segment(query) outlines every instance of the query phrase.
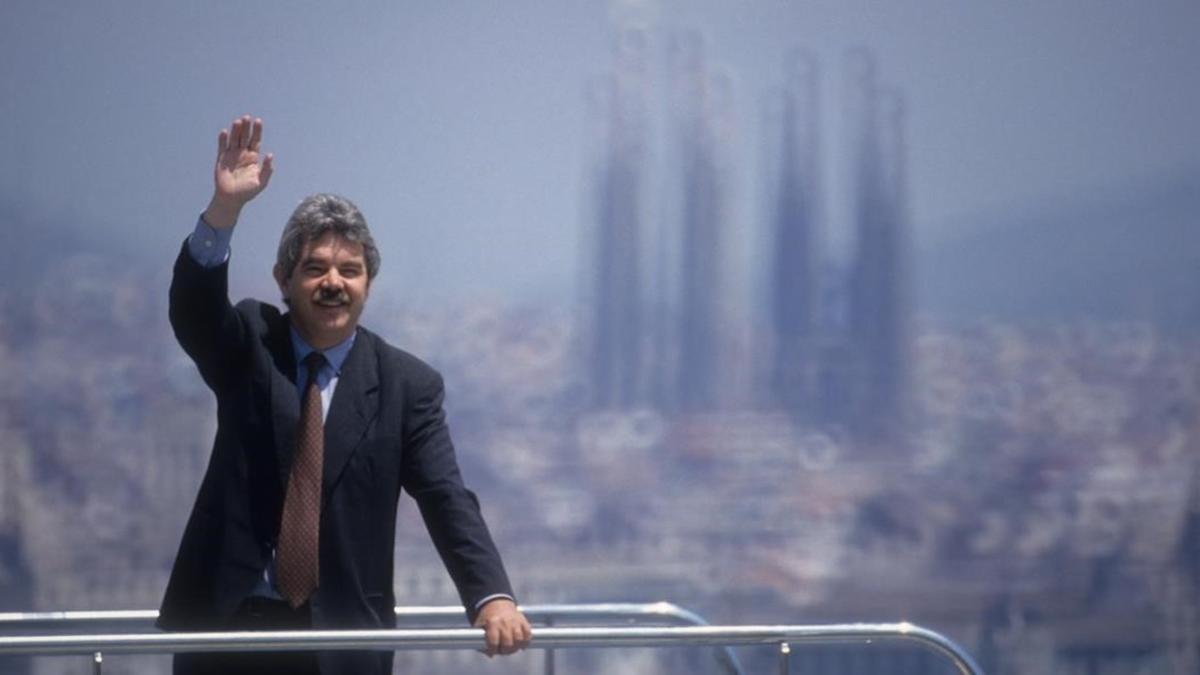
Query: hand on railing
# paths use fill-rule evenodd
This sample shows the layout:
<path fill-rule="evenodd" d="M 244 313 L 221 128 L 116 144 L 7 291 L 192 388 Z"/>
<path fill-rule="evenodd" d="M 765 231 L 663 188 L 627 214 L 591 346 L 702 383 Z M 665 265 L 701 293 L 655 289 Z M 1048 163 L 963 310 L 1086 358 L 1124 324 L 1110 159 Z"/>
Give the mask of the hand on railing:
<path fill-rule="evenodd" d="M 485 646 L 484 653 L 491 657 L 497 654 L 508 655 L 525 649 L 530 643 L 532 636 L 532 630 L 529 622 L 513 601 L 506 598 L 498 598 L 488 602 L 480 609 L 474 625 L 485 629 Z"/>

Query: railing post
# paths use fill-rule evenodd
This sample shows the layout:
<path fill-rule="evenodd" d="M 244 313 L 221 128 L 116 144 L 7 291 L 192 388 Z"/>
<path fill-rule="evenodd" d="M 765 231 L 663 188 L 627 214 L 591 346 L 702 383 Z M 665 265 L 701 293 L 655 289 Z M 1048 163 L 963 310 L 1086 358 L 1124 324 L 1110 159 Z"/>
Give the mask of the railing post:
<path fill-rule="evenodd" d="M 545 675 L 555 675 L 556 668 L 555 659 L 555 650 L 551 649 L 546 649 L 544 655 L 544 671 Z M 544 624 L 548 627 L 552 627 L 554 624 L 554 619 L 547 617 Z"/>
<path fill-rule="evenodd" d="M 781 642 L 779 646 L 779 652 L 780 656 L 779 665 L 779 669 L 780 675 L 789 675 L 790 667 L 790 645 L 786 642 Z"/>
<path fill-rule="evenodd" d="M 93 654 L 93 675 L 101 675 L 102 671 L 103 657 L 102 652 L 98 651 Z"/>

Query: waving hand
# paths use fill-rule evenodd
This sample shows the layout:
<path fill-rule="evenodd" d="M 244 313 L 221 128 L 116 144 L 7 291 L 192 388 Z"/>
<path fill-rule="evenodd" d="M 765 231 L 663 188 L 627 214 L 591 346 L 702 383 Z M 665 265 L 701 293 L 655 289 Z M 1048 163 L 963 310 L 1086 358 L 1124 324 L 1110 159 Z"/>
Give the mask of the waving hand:
<path fill-rule="evenodd" d="M 268 184 L 273 171 L 273 155 L 268 153 L 260 164 L 260 146 L 263 130 L 263 120 L 246 115 L 233 121 L 230 128 L 221 130 L 218 137 L 218 151 L 214 171 L 214 195 L 203 217 L 213 228 L 224 229 L 234 225 L 243 206 L 259 194 Z"/>

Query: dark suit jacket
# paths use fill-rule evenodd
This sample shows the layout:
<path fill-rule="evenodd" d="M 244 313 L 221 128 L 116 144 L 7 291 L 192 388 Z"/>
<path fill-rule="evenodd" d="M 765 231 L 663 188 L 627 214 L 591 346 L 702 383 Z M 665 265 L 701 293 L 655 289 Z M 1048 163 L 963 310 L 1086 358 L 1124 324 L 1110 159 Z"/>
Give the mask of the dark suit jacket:
<path fill-rule="evenodd" d="M 476 602 L 490 594 L 513 593 L 474 496 L 463 484 L 442 409 L 443 388 L 440 374 L 421 361 L 360 327 L 345 362 L 326 417 L 319 586 L 310 602 L 314 628 L 385 628 L 394 626 L 393 556 L 397 503 L 402 488 L 416 500 L 428 530 L 472 621 Z M 247 299 L 232 307 L 227 296 L 227 265 L 206 269 L 192 259 L 185 246 L 176 262 L 170 293 L 170 321 L 177 337 L 218 399 L 218 427 L 211 458 L 181 543 L 160 613 L 159 626 L 169 630 L 219 630 L 262 577 L 277 536 L 300 406 L 288 318 L 272 306 Z M 390 672 L 391 655 L 329 651 L 319 655 L 323 673 Z"/>

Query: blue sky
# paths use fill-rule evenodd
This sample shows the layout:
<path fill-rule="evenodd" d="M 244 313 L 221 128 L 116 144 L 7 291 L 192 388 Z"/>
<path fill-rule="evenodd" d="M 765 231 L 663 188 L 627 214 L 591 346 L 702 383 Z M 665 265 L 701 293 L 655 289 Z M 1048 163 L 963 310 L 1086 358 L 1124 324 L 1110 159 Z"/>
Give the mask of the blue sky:
<path fill-rule="evenodd" d="M 266 119 L 265 147 L 277 154 L 277 173 L 269 189 L 245 214 L 235 239 L 234 278 L 249 292 L 270 289 L 269 269 L 281 224 L 300 197 L 315 191 L 338 191 L 360 203 L 384 251 L 383 288 L 413 301 L 492 293 L 540 299 L 573 298 L 580 241 L 590 224 L 584 183 L 590 142 L 584 93 L 588 82 L 609 67 L 614 23 L 634 21 L 651 27 L 653 54 L 665 54 L 665 35 L 680 29 L 696 29 L 707 37 L 710 60 L 735 79 L 737 136 L 734 221 L 743 228 L 759 228 L 759 102 L 766 89 L 781 82 L 783 58 L 792 46 L 808 46 L 825 64 L 826 134 L 824 154 L 832 241 L 839 238 L 838 68 L 846 49 L 863 44 L 877 52 L 881 78 L 903 89 L 908 101 L 912 221 L 918 242 L 937 241 L 974 217 L 1023 205 L 1070 199 L 1200 165 L 1200 94 L 1193 72 L 1200 59 L 1200 4 L 1181 1 L 962 2 L 947 0 L 897 2 L 742 0 L 417 2 L 39 2 L 7 0 L 0 8 L 0 140 L 10 153 L 0 167 L 0 198 L 24 210 L 129 241 L 130 254 L 166 265 L 207 200 L 216 132 L 234 116 L 248 111 Z"/>

